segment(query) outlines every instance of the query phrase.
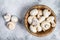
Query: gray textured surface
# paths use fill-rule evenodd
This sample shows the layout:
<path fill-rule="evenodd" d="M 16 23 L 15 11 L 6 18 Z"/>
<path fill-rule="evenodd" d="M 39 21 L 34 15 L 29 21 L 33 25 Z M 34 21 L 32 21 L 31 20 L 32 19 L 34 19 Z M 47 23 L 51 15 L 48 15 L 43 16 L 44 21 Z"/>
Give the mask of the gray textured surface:
<path fill-rule="evenodd" d="M 60 40 L 60 0 L 38 0 L 40 1 L 36 0 L 0 0 L 0 40 Z M 27 31 L 24 26 L 23 19 L 24 21 L 24 16 L 27 9 L 33 5 L 35 5 L 38 4 L 40 5 L 41 4 L 49 6 L 56 14 L 57 20 L 57 24 L 55 29 L 52 34 L 49 35 L 45 37 L 36 37 L 27 32 Z M 5 21 L 3 19 L 1 15 L 3 15 L 5 13 L 7 13 L 5 12 L 12 14 L 12 15 L 16 15 L 19 19 L 19 21 L 16 26 L 16 28 L 12 31 L 8 29 L 5 25 Z"/>

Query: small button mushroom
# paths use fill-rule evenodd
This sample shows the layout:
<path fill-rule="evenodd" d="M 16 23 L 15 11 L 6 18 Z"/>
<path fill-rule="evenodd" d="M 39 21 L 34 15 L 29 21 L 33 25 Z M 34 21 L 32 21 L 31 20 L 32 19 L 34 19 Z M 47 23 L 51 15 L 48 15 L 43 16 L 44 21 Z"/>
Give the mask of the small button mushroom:
<path fill-rule="evenodd" d="M 31 9 L 30 15 L 34 16 L 38 14 L 38 10 L 37 9 L 33 9 L 32 11 Z"/>
<path fill-rule="evenodd" d="M 40 32 L 42 31 L 42 28 L 39 24 L 37 27 L 37 31 Z"/>
<path fill-rule="evenodd" d="M 54 27 L 56 26 L 56 23 L 53 21 L 52 23 L 51 21 L 52 27 Z"/>
<path fill-rule="evenodd" d="M 54 18 L 53 16 L 49 16 L 47 19 L 48 22 L 52 22 L 53 24 Z"/>
<path fill-rule="evenodd" d="M 10 14 L 6 14 L 5 13 L 4 18 L 6 22 L 10 21 L 11 17 L 11 15 Z"/>
<path fill-rule="evenodd" d="M 39 18 L 39 23 L 43 22 L 45 19 L 45 17 L 43 16 Z"/>
<path fill-rule="evenodd" d="M 18 18 L 16 16 L 12 16 L 11 19 L 12 22 L 18 22 Z"/>
<path fill-rule="evenodd" d="M 7 27 L 11 30 L 15 29 L 15 23 L 12 22 L 8 22 L 7 25 Z"/>
<path fill-rule="evenodd" d="M 56 23 L 52 23 L 52 27 L 55 27 L 56 25 Z"/>
<path fill-rule="evenodd" d="M 43 31 L 45 31 L 49 29 L 50 27 L 50 23 L 46 21 L 45 21 L 41 23 L 41 27 L 43 28 Z"/>
<path fill-rule="evenodd" d="M 32 25 L 36 25 L 40 23 L 39 22 L 37 18 L 35 16 L 32 21 Z"/>
<path fill-rule="evenodd" d="M 44 9 L 43 12 L 44 17 L 47 18 L 51 13 L 52 12 L 47 9 Z"/>
<path fill-rule="evenodd" d="M 42 10 L 38 10 L 37 18 L 41 18 L 39 17 L 42 16 Z"/>
<path fill-rule="evenodd" d="M 28 19 L 28 23 L 31 24 L 32 22 L 33 16 L 29 16 Z"/>
<path fill-rule="evenodd" d="M 42 10 L 38 10 L 38 13 L 41 17 L 42 14 Z"/>
<path fill-rule="evenodd" d="M 30 25 L 30 30 L 34 33 L 38 32 L 37 31 L 37 28 L 32 25 Z"/>

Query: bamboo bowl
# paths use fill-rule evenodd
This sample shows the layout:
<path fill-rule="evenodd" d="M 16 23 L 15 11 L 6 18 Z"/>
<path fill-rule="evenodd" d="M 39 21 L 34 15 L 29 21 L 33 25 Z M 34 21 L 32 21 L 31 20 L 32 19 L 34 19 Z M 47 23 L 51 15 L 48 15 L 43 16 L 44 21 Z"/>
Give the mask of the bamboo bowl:
<path fill-rule="evenodd" d="M 55 21 L 56 24 L 56 16 L 53 10 L 47 6 L 45 5 L 37 5 L 33 6 L 26 12 L 24 21 L 25 25 L 26 28 L 28 32 L 35 36 L 40 37 L 46 36 L 52 33 L 55 28 L 56 27 L 51 27 L 51 28 L 44 32 L 45 31 L 34 33 L 30 31 L 29 26 L 30 26 L 28 22 L 28 18 L 30 14 L 30 11 L 33 9 L 47 9 L 51 11 L 51 16 L 54 16 L 55 18 L 54 22 Z"/>

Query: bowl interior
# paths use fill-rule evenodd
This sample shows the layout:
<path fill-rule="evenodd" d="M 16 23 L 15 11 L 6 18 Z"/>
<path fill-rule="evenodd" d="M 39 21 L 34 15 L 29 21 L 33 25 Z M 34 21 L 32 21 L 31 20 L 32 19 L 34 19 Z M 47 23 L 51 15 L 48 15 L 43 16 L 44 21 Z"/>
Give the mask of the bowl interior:
<path fill-rule="evenodd" d="M 31 34 L 39 37 L 39 36 L 43 37 L 41 36 L 45 36 L 49 34 L 53 31 L 55 27 L 52 27 L 48 30 L 44 32 L 45 31 L 34 33 L 30 31 L 29 26 L 30 26 L 28 22 L 28 18 L 30 15 L 30 11 L 33 9 L 43 9 L 41 10 L 48 9 L 50 12 L 51 10 L 51 15 L 49 16 L 54 16 L 55 18 L 54 22 L 55 21 L 56 24 L 56 16 L 52 9 L 45 5 L 36 5 L 32 7 L 26 12 L 25 19 L 25 26 L 28 32 L 31 33 Z"/>

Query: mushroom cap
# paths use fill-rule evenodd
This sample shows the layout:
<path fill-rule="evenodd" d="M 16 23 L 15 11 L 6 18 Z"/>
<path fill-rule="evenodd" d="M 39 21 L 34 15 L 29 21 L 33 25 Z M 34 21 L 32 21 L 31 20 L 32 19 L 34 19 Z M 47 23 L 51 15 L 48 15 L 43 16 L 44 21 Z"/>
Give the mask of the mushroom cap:
<path fill-rule="evenodd" d="M 34 17 L 32 21 L 32 25 L 38 25 L 39 23 L 38 19 L 35 17 Z"/>
<path fill-rule="evenodd" d="M 10 14 L 6 14 L 5 16 L 4 14 L 4 18 L 6 22 L 10 21 L 11 17 L 11 15 Z"/>
<path fill-rule="evenodd" d="M 43 12 L 44 17 L 47 18 L 51 13 L 51 12 L 47 10 L 49 9 L 45 9 Z"/>
<path fill-rule="evenodd" d="M 31 24 L 33 19 L 33 16 L 29 16 L 28 19 L 28 23 Z"/>
<path fill-rule="evenodd" d="M 15 29 L 15 23 L 12 22 L 8 22 L 7 25 L 7 27 L 11 30 Z"/>
<path fill-rule="evenodd" d="M 42 15 L 42 10 L 38 10 L 38 15 Z"/>
<path fill-rule="evenodd" d="M 56 25 L 55 21 L 53 24 L 52 22 L 52 27 L 55 27 Z"/>
<path fill-rule="evenodd" d="M 39 25 L 37 25 L 37 31 L 40 32 L 42 31 L 42 27 Z"/>
<path fill-rule="evenodd" d="M 32 25 L 30 25 L 30 30 L 34 33 L 38 32 L 37 31 L 37 28 Z"/>
<path fill-rule="evenodd" d="M 47 19 L 48 22 L 52 22 L 52 24 L 54 20 L 54 16 L 49 16 Z"/>
<path fill-rule="evenodd" d="M 38 10 L 36 9 L 34 9 L 30 11 L 30 15 L 34 16 L 38 14 Z"/>
<path fill-rule="evenodd" d="M 16 16 L 12 16 L 11 19 L 12 22 L 18 22 L 18 18 Z"/>
<path fill-rule="evenodd" d="M 39 20 L 40 16 L 42 16 L 42 10 L 38 10 L 37 18 L 38 18 Z"/>
<path fill-rule="evenodd" d="M 43 28 L 43 31 L 48 30 L 50 27 L 50 23 L 46 21 L 45 21 L 41 23 L 41 27 Z"/>
<path fill-rule="evenodd" d="M 39 18 L 39 23 L 43 22 L 45 19 L 45 17 L 43 16 Z"/>

